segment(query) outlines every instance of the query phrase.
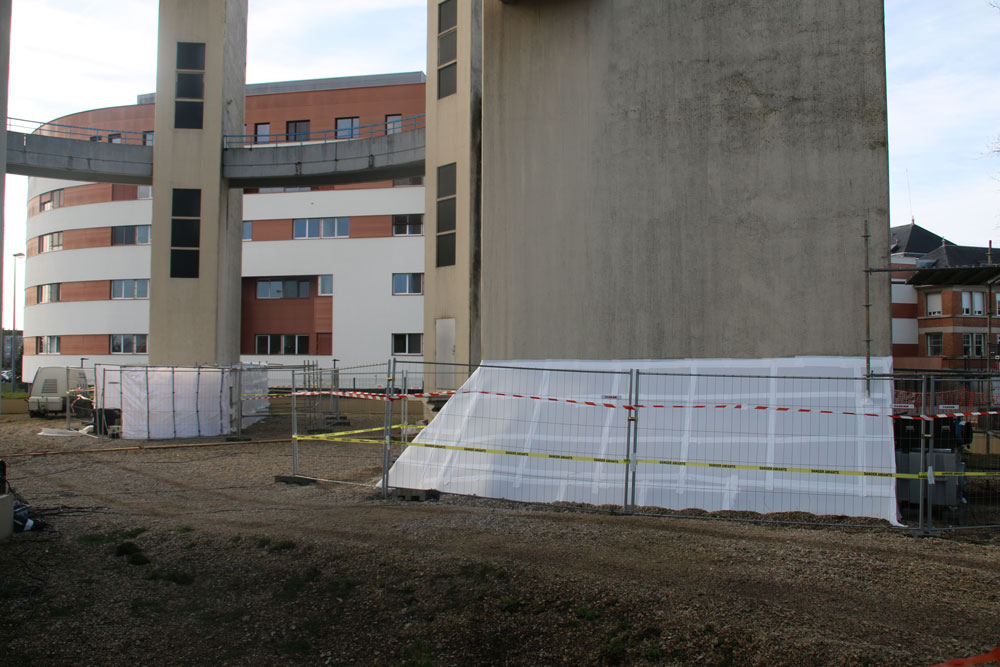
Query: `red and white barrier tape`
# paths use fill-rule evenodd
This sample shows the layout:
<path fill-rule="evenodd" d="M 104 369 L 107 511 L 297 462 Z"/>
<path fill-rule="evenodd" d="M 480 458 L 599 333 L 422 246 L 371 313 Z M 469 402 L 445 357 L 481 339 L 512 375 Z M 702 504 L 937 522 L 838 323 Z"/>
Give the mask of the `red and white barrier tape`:
<path fill-rule="evenodd" d="M 940 413 L 916 415 L 903 415 L 804 408 L 778 407 L 748 404 L 621 404 L 597 401 L 571 399 L 501 392 L 491 392 L 479 390 L 458 392 L 450 391 L 398 394 L 381 394 L 366 392 L 324 391 L 301 391 L 277 396 L 333 396 L 384 401 L 391 401 L 463 394 L 473 394 L 535 400 L 632 411 L 640 409 L 729 409 L 838 415 L 845 416 L 884 417 L 895 419 L 926 421 L 944 418 L 1000 415 L 1000 411 L 977 411 Z M 268 398 L 276 395 L 265 395 L 261 396 L 247 395 L 242 398 Z"/>

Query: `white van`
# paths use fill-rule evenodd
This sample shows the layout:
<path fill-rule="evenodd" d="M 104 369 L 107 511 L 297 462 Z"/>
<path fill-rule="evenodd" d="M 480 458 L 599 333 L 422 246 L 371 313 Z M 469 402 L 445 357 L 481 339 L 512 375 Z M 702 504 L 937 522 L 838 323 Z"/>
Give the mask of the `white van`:
<path fill-rule="evenodd" d="M 28 403 L 29 414 L 33 417 L 49 414 L 65 414 L 66 402 L 67 390 L 85 390 L 88 386 L 86 375 L 83 369 L 79 368 L 53 367 L 42 367 L 37 370 L 29 392 Z"/>

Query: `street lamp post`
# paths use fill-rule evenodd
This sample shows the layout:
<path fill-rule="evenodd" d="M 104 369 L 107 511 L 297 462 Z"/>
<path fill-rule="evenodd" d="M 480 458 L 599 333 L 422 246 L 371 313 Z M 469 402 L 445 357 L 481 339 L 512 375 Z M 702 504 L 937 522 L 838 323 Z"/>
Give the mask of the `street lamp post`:
<path fill-rule="evenodd" d="M 16 304 L 17 300 L 16 279 L 17 259 L 26 257 L 23 252 L 17 252 L 12 255 L 14 259 L 13 270 L 13 279 L 12 284 L 13 290 L 12 313 L 12 334 L 11 357 L 11 385 L 13 390 L 16 375 L 16 351 L 17 347 L 16 326 Z"/>

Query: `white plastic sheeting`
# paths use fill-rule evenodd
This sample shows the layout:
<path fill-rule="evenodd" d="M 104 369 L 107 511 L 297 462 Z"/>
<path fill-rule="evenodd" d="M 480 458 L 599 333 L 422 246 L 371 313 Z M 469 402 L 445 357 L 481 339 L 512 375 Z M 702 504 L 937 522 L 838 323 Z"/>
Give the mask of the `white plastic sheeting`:
<path fill-rule="evenodd" d="M 234 432 L 236 389 L 236 379 L 233 369 L 212 367 L 125 367 L 100 365 L 95 368 L 95 390 L 97 407 L 121 410 L 121 436 L 126 439 L 164 439 L 222 435 Z M 249 385 L 249 392 L 244 388 L 243 393 L 259 393 L 265 395 L 267 383 L 266 368 L 244 368 L 242 382 Z M 263 404 L 251 406 L 254 414 L 244 420 L 244 426 L 255 420 L 267 403 L 265 398 Z"/>
<path fill-rule="evenodd" d="M 865 359 L 838 357 L 799 357 L 775 359 L 707 359 L 656 361 L 571 361 L 567 360 L 484 362 L 414 442 L 519 452 L 515 455 L 407 447 L 388 475 L 392 486 L 537 502 L 565 501 L 617 506 L 633 500 L 638 506 L 715 511 L 791 512 L 874 517 L 896 523 L 895 478 L 844 474 L 846 472 L 895 473 L 891 418 L 892 384 L 887 380 L 864 381 Z M 631 457 L 626 439 L 631 368 L 639 370 L 639 404 L 651 406 L 638 410 L 636 455 Z M 636 460 L 634 487 L 628 465 L 528 456 L 532 454 Z M 871 361 L 875 373 L 891 372 L 891 359 L 879 358 Z M 760 465 L 835 472 L 787 472 L 754 469 Z M 592 407 L 569 403 L 563 399 L 609 403 L 618 407 Z"/>

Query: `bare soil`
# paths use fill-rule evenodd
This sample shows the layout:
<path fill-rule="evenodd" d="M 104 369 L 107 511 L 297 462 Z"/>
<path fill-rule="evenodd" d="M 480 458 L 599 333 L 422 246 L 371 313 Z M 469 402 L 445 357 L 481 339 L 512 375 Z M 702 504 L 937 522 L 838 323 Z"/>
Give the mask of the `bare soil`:
<path fill-rule="evenodd" d="M 42 515 L 49 528 L 0 542 L 0 665 L 276 665 L 280 664 L 469 665 L 657 664 L 679 665 L 928 665 L 984 653 L 1000 644 L 996 611 L 1000 589 L 1000 533 L 980 533 L 947 539 L 921 538 L 886 528 L 818 527 L 617 515 L 575 507 L 530 505 L 448 496 L 436 502 L 383 501 L 371 486 L 379 478 L 381 453 L 368 444 L 302 443 L 300 468 L 349 483 L 302 486 L 274 482 L 291 471 L 291 448 L 288 421 L 275 417 L 249 430 L 255 441 L 194 448 L 147 448 L 164 444 L 37 436 L 42 426 L 59 429 L 61 422 L 14 417 L 0 424 L 0 457 L 8 462 L 10 482 Z M 143 449 L 12 457 L 26 452 L 139 447 Z M 351 428 L 378 424 L 379 415 L 355 416 Z"/>

